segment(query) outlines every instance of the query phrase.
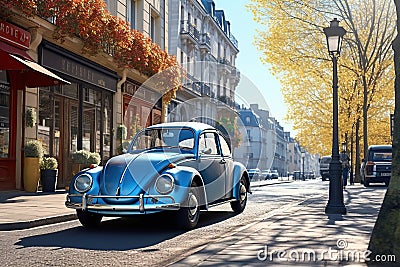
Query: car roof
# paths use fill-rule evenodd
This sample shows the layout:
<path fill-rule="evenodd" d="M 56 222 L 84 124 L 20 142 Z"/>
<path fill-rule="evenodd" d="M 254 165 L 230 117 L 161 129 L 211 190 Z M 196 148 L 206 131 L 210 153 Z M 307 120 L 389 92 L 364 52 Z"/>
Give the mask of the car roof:
<path fill-rule="evenodd" d="M 370 146 L 369 146 L 368 150 L 373 150 L 388 149 L 392 149 L 392 145 L 372 145 Z"/>
<path fill-rule="evenodd" d="M 148 127 L 148 129 L 168 127 L 175 128 L 190 128 L 196 131 L 211 130 L 216 130 L 215 128 L 207 124 L 198 122 L 169 122 L 165 123 L 162 123 L 153 125 Z"/>

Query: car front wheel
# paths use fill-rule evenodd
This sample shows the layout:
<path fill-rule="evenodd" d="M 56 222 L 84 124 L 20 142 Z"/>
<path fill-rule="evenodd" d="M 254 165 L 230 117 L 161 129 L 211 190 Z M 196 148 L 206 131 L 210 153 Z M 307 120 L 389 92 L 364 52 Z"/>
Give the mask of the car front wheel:
<path fill-rule="evenodd" d="M 187 198 L 180 210 L 177 213 L 177 222 L 180 227 L 187 230 L 195 228 L 198 222 L 200 213 L 200 203 L 199 205 L 200 199 L 199 188 L 198 188 L 196 183 L 192 182 Z"/>
<path fill-rule="evenodd" d="M 80 222 L 84 227 L 91 228 L 97 227 L 100 223 L 102 219 L 103 216 L 98 214 L 89 212 L 82 210 L 77 210 L 77 216 Z"/>
<path fill-rule="evenodd" d="M 245 209 L 247 201 L 247 193 L 246 180 L 244 176 L 241 177 L 239 188 L 239 200 L 236 200 L 230 203 L 231 205 L 232 210 L 236 213 L 241 213 Z"/>

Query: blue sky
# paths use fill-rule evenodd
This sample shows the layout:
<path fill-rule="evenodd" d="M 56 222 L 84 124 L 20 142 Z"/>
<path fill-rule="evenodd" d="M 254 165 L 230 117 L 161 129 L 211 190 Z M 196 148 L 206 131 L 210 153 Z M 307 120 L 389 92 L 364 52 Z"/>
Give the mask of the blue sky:
<path fill-rule="evenodd" d="M 225 18 L 231 22 L 231 31 L 239 43 L 239 53 L 237 57 L 236 66 L 241 71 L 241 80 L 239 87 L 243 86 L 248 87 L 249 83 L 256 87 L 261 94 L 265 101 L 260 100 L 260 94 L 254 94 L 254 90 L 238 90 L 239 95 L 248 101 L 246 102 L 253 103 L 259 102 L 260 107 L 265 108 L 269 108 L 271 115 L 275 117 L 280 123 L 284 127 L 285 131 L 290 131 L 294 135 L 291 125 L 287 123 L 284 119 L 287 111 L 287 107 L 284 103 L 279 81 L 272 76 L 267 65 L 261 63 L 260 59 L 261 54 L 254 45 L 254 38 L 256 35 L 256 29 L 265 30 L 265 26 L 257 24 L 253 19 L 252 13 L 247 10 L 244 6 L 250 3 L 250 0 L 241 0 L 237 1 L 227 0 L 214 0 L 217 9 L 221 9 L 225 11 Z M 249 91 L 253 93 L 245 93 Z"/>

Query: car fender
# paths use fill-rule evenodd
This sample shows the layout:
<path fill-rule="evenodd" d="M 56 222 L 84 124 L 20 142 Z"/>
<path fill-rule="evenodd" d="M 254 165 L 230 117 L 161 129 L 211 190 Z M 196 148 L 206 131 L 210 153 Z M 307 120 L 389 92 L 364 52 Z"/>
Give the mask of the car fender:
<path fill-rule="evenodd" d="M 234 168 L 233 171 L 233 197 L 238 200 L 240 199 L 240 180 L 242 176 L 244 176 L 246 180 L 246 188 L 249 193 L 251 193 L 250 186 L 250 181 L 249 176 L 246 169 L 244 165 L 238 162 L 235 162 Z"/>
<path fill-rule="evenodd" d="M 177 166 L 175 167 L 164 170 L 161 174 L 166 174 L 172 176 L 174 179 L 175 185 L 173 191 L 168 195 L 171 195 L 177 203 L 183 204 L 186 200 L 189 193 L 190 187 L 194 180 L 200 188 L 201 195 L 200 204 L 203 208 L 208 209 L 208 203 L 206 202 L 207 194 L 205 188 L 203 179 L 200 173 L 195 169 L 191 167 L 181 166 Z M 155 191 L 155 185 L 150 187 L 148 193 L 153 194 L 158 194 L 156 190 Z M 154 185 L 156 181 L 155 179 Z"/>
<path fill-rule="evenodd" d="M 100 190 L 100 179 L 102 172 L 103 168 L 102 166 L 98 166 L 94 168 L 87 168 L 82 170 L 73 176 L 73 177 L 70 184 L 69 190 L 69 194 L 81 194 L 81 193 L 75 190 L 75 186 L 74 185 L 76 178 L 80 176 L 81 175 L 86 174 L 91 176 L 93 180 L 92 182 L 92 186 L 86 193 L 86 194 L 93 195 L 98 195 Z M 71 202 L 82 202 L 81 197 L 71 197 Z"/>

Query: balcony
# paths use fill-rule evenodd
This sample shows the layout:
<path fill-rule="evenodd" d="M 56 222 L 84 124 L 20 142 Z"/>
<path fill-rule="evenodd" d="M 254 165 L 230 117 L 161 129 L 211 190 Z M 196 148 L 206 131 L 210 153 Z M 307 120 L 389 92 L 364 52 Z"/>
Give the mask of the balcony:
<path fill-rule="evenodd" d="M 230 40 L 235 47 L 236 48 L 238 49 L 238 43 L 237 39 L 232 35 L 234 34 L 230 34 L 229 37 Z"/>
<path fill-rule="evenodd" d="M 208 33 L 204 33 L 200 35 L 200 49 L 204 51 L 205 52 L 211 52 L 211 39 Z"/>
<path fill-rule="evenodd" d="M 200 43 L 200 34 L 199 30 L 197 30 L 196 26 L 189 21 L 186 20 L 182 20 L 181 22 L 181 26 L 180 33 L 182 38 L 185 38 L 189 40 L 193 43 Z"/>
<path fill-rule="evenodd" d="M 235 101 L 229 97 L 228 97 L 224 95 L 221 96 L 220 97 L 219 95 L 218 100 L 221 102 L 227 105 L 232 108 L 235 108 Z"/>
<path fill-rule="evenodd" d="M 230 75 L 231 73 L 232 68 L 231 64 L 229 60 L 225 58 L 218 58 L 218 70 L 221 76 L 222 75 Z"/>

